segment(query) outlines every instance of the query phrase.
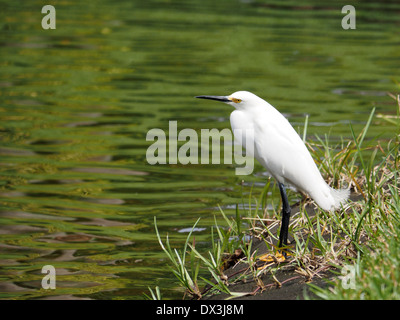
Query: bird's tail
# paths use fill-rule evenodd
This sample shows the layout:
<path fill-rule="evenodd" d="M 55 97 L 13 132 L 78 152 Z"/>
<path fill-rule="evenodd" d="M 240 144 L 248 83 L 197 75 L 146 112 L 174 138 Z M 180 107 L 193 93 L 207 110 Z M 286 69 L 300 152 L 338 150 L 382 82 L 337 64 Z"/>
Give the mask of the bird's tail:
<path fill-rule="evenodd" d="M 324 182 L 319 187 L 312 190 L 309 194 L 313 200 L 317 203 L 319 207 L 326 211 L 331 211 L 340 209 L 341 205 L 345 204 L 345 203 L 348 198 L 350 193 L 348 189 L 343 189 L 337 190 L 332 188 Z"/>
<path fill-rule="evenodd" d="M 330 187 L 330 192 L 334 200 L 334 204 L 333 206 L 335 210 L 340 208 L 347 200 L 349 197 L 350 193 L 349 189 L 342 189 L 338 190 L 331 188 Z"/>

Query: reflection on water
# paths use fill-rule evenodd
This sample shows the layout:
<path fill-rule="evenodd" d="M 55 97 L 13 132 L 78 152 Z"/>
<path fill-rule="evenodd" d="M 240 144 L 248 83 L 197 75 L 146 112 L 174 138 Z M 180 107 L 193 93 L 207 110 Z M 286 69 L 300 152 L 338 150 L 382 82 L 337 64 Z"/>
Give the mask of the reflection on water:
<path fill-rule="evenodd" d="M 241 198 L 241 179 L 247 191 L 253 184 L 256 195 L 261 190 L 266 175 L 258 165 L 251 176 L 237 178 L 233 165 L 148 165 L 145 156 L 147 147 L 146 132 L 153 128 L 168 129 L 168 120 L 177 120 L 180 128 L 204 129 L 229 127 L 229 109 L 225 105 L 200 103 L 192 97 L 202 94 L 229 94 L 238 90 L 250 90 L 264 98 L 281 110 L 298 129 L 303 126 L 305 115 L 309 115 L 308 136 L 329 132 L 333 139 L 350 135 L 349 122 L 359 131 L 374 105 L 383 113 L 395 112 L 386 91 L 396 91 L 392 79 L 399 68 L 398 49 L 398 4 L 379 2 L 357 3 L 357 30 L 341 30 L 341 8 L 334 5 L 325 6 L 313 0 L 299 7 L 295 2 L 255 1 L 171 1 L 120 1 L 116 4 L 105 0 L 92 5 L 76 1 L 57 4 L 57 29 L 44 31 L 40 26 L 42 2 L 36 1 L 10 3 L 2 0 L 1 25 L 0 114 L 0 198 L 0 298 L 12 299 L 46 298 L 81 299 L 141 299 L 148 286 L 160 285 L 165 297 L 180 299 L 181 295 L 154 234 L 153 219 L 156 215 L 161 234 L 169 233 L 172 242 L 179 247 L 197 217 L 203 217 L 196 232 L 196 242 L 207 244 L 214 214 L 218 216 L 217 204 L 231 213 Z M 41 290 L 42 266 L 52 264 L 57 270 L 56 290 Z M 388 137 L 393 128 L 377 121 L 368 134 Z"/>

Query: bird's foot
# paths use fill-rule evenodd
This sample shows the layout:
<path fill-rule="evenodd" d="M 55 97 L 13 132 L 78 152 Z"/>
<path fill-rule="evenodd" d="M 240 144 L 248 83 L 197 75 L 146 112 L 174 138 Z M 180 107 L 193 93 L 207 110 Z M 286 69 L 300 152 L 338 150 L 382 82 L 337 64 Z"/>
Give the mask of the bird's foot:
<path fill-rule="evenodd" d="M 257 258 L 261 261 L 263 261 L 269 263 L 280 263 L 285 261 L 286 259 L 286 257 L 279 251 L 278 251 L 274 254 L 265 254 Z"/>

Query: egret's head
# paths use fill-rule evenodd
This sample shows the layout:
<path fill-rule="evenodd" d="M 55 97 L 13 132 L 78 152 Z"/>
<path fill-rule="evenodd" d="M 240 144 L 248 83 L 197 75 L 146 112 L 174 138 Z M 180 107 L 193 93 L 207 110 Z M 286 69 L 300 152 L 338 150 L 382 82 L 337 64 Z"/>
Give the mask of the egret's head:
<path fill-rule="evenodd" d="M 224 102 L 230 105 L 231 105 L 237 109 L 246 109 L 253 106 L 262 101 L 264 102 L 263 100 L 254 94 L 250 92 L 246 91 L 238 91 L 228 96 L 198 96 L 195 98 L 208 99 Z"/>

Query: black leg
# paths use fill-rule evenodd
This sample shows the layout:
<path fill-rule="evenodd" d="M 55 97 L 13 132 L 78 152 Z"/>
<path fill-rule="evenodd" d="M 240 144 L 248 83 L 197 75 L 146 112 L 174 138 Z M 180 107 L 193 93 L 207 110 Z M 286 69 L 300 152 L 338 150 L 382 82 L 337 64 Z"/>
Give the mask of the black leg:
<path fill-rule="evenodd" d="M 286 246 L 287 245 L 288 233 L 290 216 L 291 210 L 286 193 L 285 186 L 281 183 L 279 183 L 279 188 L 282 200 L 282 222 L 280 231 L 279 242 L 278 247 L 281 248 Z M 286 256 L 285 252 L 284 255 Z"/>

